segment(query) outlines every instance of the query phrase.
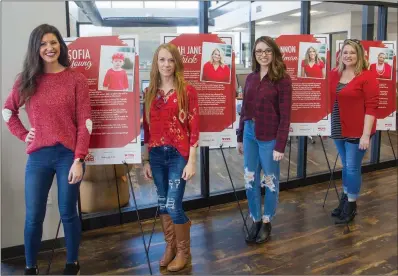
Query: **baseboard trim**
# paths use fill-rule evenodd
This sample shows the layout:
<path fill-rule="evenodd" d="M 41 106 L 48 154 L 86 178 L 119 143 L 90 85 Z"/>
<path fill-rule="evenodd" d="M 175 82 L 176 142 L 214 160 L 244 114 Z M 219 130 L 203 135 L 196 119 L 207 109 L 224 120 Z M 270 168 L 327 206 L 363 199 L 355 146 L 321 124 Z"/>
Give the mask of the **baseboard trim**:
<path fill-rule="evenodd" d="M 3 261 L 9 259 L 24 257 L 25 250 L 24 245 L 17 245 L 19 246 L 14 246 L 1 249 L 1 260 Z M 57 249 L 64 248 L 65 246 L 65 238 L 63 237 L 61 238 L 54 239 L 43 241 L 42 240 L 41 244 L 40 252 L 48 251 L 54 249 L 52 248 Z"/>

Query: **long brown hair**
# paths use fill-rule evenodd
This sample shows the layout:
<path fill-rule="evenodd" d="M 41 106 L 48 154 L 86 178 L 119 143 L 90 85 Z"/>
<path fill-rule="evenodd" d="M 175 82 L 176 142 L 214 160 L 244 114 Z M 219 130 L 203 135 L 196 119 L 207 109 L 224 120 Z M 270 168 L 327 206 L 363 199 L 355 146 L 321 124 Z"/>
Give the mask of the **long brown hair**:
<path fill-rule="evenodd" d="M 260 65 L 256 59 L 256 47 L 258 43 L 262 42 L 266 44 L 271 47 L 273 56 L 272 61 L 269 65 L 268 74 L 270 81 L 277 81 L 283 78 L 287 75 L 286 66 L 283 61 L 282 54 L 279 47 L 271 37 L 267 36 L 260 36 L 255 42 L 252 51 L 252 71 L 256 71 L 256 72 L 260 71 Z"/>
<path fill-rule="evenodd" d="M 342 58 L 344 47 L 347 45 L 349 45 L 355 49 L 357 56 L 357 62 L 355 68 L 355 74 L 356 76 L 360 74 L 363 70 L 367 70 L 369 67 L 369 63 L 366 59 L 365 56 L 365 52 L 359 40 L 353 39 L 346 39 L 344 42 L 343 46 L 340 51 L 338 59 L 339 60 L 338 71 L 340 75 L 346 67 L 343 62 L 341 56 Z"/>
<path fill-rule="evenodd" d="M 184 68 L 182 58 L 177 47 L 170 43 L 166 43 L 168 44 L 163 44 L 158 47 L 153 57 L 152 66 L 150 74 L 150 83 L 148 88 L 145 94 L 145 114 L 148 125 L 150 122 L 150 112 L 151 106 L 153 101 L 156 96 L 158 90 L 161 83 L 161 80 L 158 65 L 158 56 L 161 49 L 164 49 L 170 52 L 175 62 L 174 80 L 174 84 L 175 90 L 177 94 L 178 105 L 180 112 L 183 111 L 187 114 L 188 105 L 187 100 L 186 83 L 184 79 L 183 74 Z"/>
<path fill-rule="evenodd" d="M 40 55 L 40 49 L 43 36 L 47 34 L 51 34 L 55 35 L 60 45 L 60 52 L 59 56 L 58 61 L 61 65 L 65 67 L 69 67 L 70 63 L 68 56 L 68 49 L 59 31 L 56 27 L 46 24 L 42 24 L 37 27 L 31 32 L 28 45 L 27 51 L 23 65 L 23 69 L 19 76 L 20 80 L 19 90 L 20 100 L 21 104 L 25 103 L 35 93 L 37 84 L 37 78 L 43 74 L 44 70 L 44 66 L 43 61 Z"/>

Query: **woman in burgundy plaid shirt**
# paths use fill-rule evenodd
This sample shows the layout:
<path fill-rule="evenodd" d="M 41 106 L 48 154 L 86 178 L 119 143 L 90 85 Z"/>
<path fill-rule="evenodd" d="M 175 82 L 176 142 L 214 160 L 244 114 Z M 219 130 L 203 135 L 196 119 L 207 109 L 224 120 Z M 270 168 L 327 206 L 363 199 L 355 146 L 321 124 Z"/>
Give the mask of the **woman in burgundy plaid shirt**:
<path fill-rule="evenodd" d="M 254 222 L 246 238 L 248 243 L 263 243 L 268 241 L 271 231 L 271 220 L 275 215 L 279 192 L 280 161 L 283 157 L 288 137 L 290 121 L 292 90 L 292 83 L 285 66 L 280 49 L 271 37 L 262 36 L 256 40 L 252 53 L 252 73 L 248 75 L 246 82 L 239 126 L 237 134 L 239 153 L 244 155 L 245 187 L 249 205 L 250 215 Z M 260 185 L 266 188 L 263 215 L 261 211 L 261 196 Z M 264 173 L 264 177 L 260 179 L 261 168 Z"/>

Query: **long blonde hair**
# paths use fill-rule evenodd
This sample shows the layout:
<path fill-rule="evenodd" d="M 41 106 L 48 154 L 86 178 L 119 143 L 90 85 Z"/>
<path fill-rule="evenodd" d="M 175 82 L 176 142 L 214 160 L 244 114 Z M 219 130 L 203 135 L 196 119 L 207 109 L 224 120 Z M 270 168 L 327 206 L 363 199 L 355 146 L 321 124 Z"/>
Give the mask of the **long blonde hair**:
<path fill-rule="evenodd" d="M 357 56 L 357 61 L 355 69 L 355 75 L 357 75 L 361 74 L 363 70 L 367 70 L 369 67 L 369 63 L 365 58 L 365 54 L 363 46 L 362 46 L 358 40 L 348 39 L 344 41 L 344 42 L 338 57 L 339 62 L 338 69 L 339 74 L 341 74 L 345 68 L 345 66 L 342 60 L 343 50 L 344 52 L 344 46 L 349 45 L 355 49 Z"/>
<path fill-rule="evenodd" d="M 217 48 L 215 48 L 212 52 L 210 60 L 210 63 L 214 65 L 213 55 L 215 51 L 218 51 L 220 55 L 220 60 L 219 62 L 221 67 L 224 67 L 225 63 L 224 58 L 224 52 L 221 50 Z"/>
<path fill-rule="evenodd" d="M 159 46 L 156 51 L 153 57 L 152 66 L 150 74 L 150 83 L 148 88 L 146 92 L 144 101 L 146 114 L 145 114 L 148 125 L 150 122 L 150 111 L 152 103 L 157 94 L 161 81 L 158 64 L 158 56 L 161 49 L 164 49 L 170 52 L 175 62 L 174 81 L 174 85 L 177 96 L 179 111 L 184 111 L 186 115 L 187 113 L 188 106 L 187 101 L 186 83 L 184 79 L 183 73 L 184 69 L 182 58 L 177 47 L 171 43 L 167 43 Z"/>
<path fill-rule="evenodd" d="M 310 60 L 310 51 L 311 49 L 314 50 L 315 54 L 315 61 L 314 59 L 315 64 L 319 64 L 322 59 L 320 58 L 319 57 L 317 50 L 313 47 L 312 46 L 308 48 L 305 55 L 305 64 L 309 64 Z"/>

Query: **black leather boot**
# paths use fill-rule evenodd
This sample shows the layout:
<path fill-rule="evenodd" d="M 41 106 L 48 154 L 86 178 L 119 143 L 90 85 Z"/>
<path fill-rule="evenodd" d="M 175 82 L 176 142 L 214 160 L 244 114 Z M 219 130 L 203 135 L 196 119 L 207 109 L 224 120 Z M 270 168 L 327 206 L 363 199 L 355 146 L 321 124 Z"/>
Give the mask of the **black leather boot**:
<path fill-rule="evenodd" d="M 260 222 L 254 222 L 251 227 L 248 234 L 245 239 L 247 243 L 255 243 L 256 241 L 257 235 L 260 230 L 260 229 L 262 225 L 262 221 L 258 221 Z"/>
<path fill-rule="evenodd" d="M 257 235 L 256 239 L 256 243 L 259 244 L 267 242 L 269 240 L 271 233 L 271 231 L 272 227 L 270 222 L 266 223 L 262 223 L 261 229 L 260 230 Z"/>
<path fill-rule="evenodd" d="M 338 219 L 335 222 L 335 224 L 345 224 L 350 222 L 355 218 L 357 209 L 356 200 L 355 202 L 351 202 L 347 201 L 345 204 L 342 212 Z"/>
<path fill-rule="evenodd" d="M 333 210 L 331 214 L 331 216 L 335 217 L 339 217 L 342 211 L 345 204 L 348 200 L 347 194 L 344 194 L 344 191 L 341 196 L 341 197 L 338 207 Z"/>

